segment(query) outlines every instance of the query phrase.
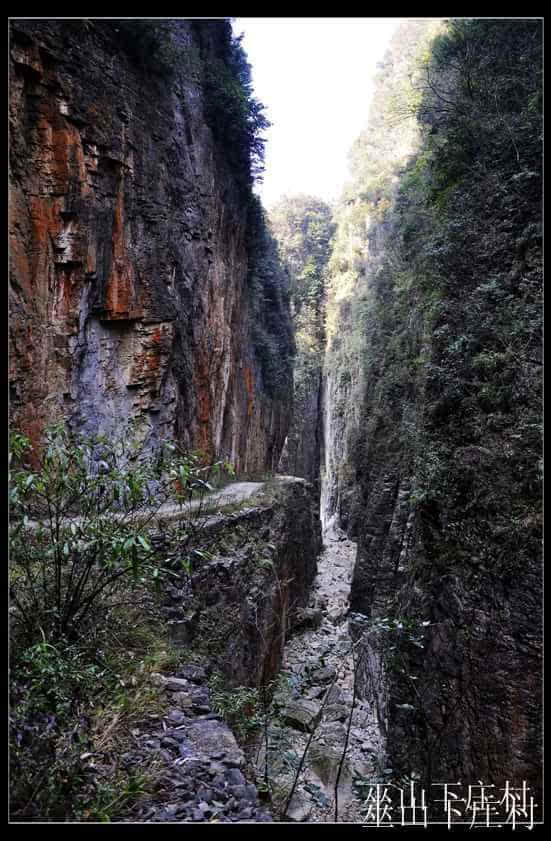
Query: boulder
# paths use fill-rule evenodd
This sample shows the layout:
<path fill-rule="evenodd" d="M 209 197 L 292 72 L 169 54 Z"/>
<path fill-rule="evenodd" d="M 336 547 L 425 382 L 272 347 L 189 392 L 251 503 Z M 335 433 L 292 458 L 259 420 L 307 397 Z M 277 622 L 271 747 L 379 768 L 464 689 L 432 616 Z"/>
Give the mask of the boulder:
<path fill-rule="evenodd" d="M 312 732 L 320 719 L 321 711 L 320 704 L 305 699 L 301 699 L 286 704 L 281 711 L 281 716 L 283 721 L 290 726 L 296 729 L 308 732 Z"/>
<path fill-rule="evenodd" d="M 310 677 L 311 681 L 318 684 L 321 683 L 326 683 L 332 681 L 334 678 L 336 673 L 335 668 L 330 666 L 327 666 L 322 668 L 318 669 L 311 673 Z"/>
<path fill-rule="evenodd" d="M 312 801 L 303 793 L 295 792 L 286 811 L 285 817 L 294 822 L 306 822 L 312 813 L 313 805 Z"/>

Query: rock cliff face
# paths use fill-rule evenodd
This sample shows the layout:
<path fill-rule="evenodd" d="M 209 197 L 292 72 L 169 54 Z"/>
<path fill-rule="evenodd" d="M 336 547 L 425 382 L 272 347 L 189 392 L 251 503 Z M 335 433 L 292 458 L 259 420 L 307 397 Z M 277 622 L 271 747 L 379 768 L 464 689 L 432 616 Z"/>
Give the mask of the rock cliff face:
<path fill-rule="evenodd" d="M 334 229 L 330 207 L 318 198 L 305 195 L 284 198 L 270 210 L 270 225 L 276 237 L 281 258 L 290 279 L 291 301 L 296 341 L 296 355 L 294 369 L 294 394 L 293 417 L 279 467 L 280 472 L 303 477 L 315 484 L 319 491 L 320 464 L 323 446 L 322 393 L 322 373 L 325 338 L 325 291 L 327 266 Z"/>
<path fill-rule="evenodd" d="M 322 448 L 322 409 L 321 404 L 322 382 L 321 370 L 315 370 L 310 373 L 309 381 L 303 384 L 300 392 L 295 391 L 293 410 L 293 420 L 279 464 L 279 470 L 285 473 L 304 477 L 313 482 L 319 487 L 320 459 Z"/>
<path fill-rule="evenodd" d="M 204 94 L 196 72 L 181 72 L 167 81 L 142 65 L 119 45 L 115 22 L 20 20 L 11 22 L 10 130 L 11 139 L 10 253 L 11 409 L 13 420 L 36 443 L 45 424 L 64 417 L 78 431 L 110 433 L 132 422 L 152 448 L 162 436 L 174 436 L 187 446 L 212 455 L 226 454 L 240 472 L 274 468 L 286 435 L 290 396 L 267 396 L 251 341 L 247 279 L 247 205 L 221 143 L 215 141 L 205 118 Z M 171 48 L 205 62 L 221 58 L 221 22 L 173 21 L 167 32 Z"/>
<path fill-rule="evenodd" d="M 227 515 L 223 508 L 217 516 L 208 518 L 203 527 L 205 548 L 208 552 L 208 560 L 195 560 L 191 579 L 182 573 L 182 588 L 169 591 L 167 599 L 167 616 L 171 621 L 175 643 L 196 649 L 221 672 L 230 684 L 258 686 L 269 683 L 280 671 L 286 638 L 300 623 L 300 610 L 307 604 L 311 585 L 317 570 L 316 559 L 321 547 L 321 535 L 316 492 L 311 484 L 297 477 L 279 476 L 268 485 L 262 485 L 246 507 Z"/>
<path fill-rule="evenodd" d="M 395 433 L 398 427 L 385 423 L 386 408 L 383 404 L 381 366 L 370 346 L 371 337 L 378 351 L 397 327 L 387 309 L 385 324 L 372 319 L 376 301 L 390 295 L 384 284 L 377 284 L 392 223 L 389 210 L 395 199 L 401 173 L 420 143 L 419 127 L 413 116 L 411 99 L 421 74 L 415 68 L 422 47 L 427 45 L 439 22 L 410 21 L 398 30 L 381 65 L 367 127 L 351 147 L 350 156 L 352 178 L 335 210 L 336 233 L 329 263 L 326 324 L 327 340 L 324 368 L 323 406 L 325 439 L 322 491 L 322 516 L 327 521 L 334 517 L 355 537 L 362 511 L 357 471 L 365 448 L 372 445 L 375 432 L 387 443 L 390 429 Z M 366 394 L 375 410 L 367 415 L 365 403 Z"/>
<path fill-rule="evenodd" d="M 351 596 L 355 634 L 364 638 L 361 691 L 377 705 L 394 772 L 417 775 L 427 786 L 441 780 L 521 786 L 526 780 L 538 804 L 541 775 L 541 506 L 539 474 L 541 406 L 541 149 L 539 145 L 538 75 L 523 72 L 527 54 L 538 68 L 541 31 L 536 20 L 515 25 L 491 20 L 461 24 L 436 43 L 429 85 L 416 105 L 423 129 L 417 150 L 394 122 L 394 158 L 383 130 L 396 119 L 407 82 L 395 48 L 427 38 L 421 31 L 400 32 L 379 79 L 379 96 L 386 95 L 355 151 L 355 183 L 341 209 L 333 256 L 328 326 L 330 340 L 326 361 L 326 478 L 322 496 L 327 516 L 335 515 L 359 543 Z M 497 90 L 508 108 L 506 118 L 496 107 Z M 463 61 L 467 48 L 477 67 Z"/>

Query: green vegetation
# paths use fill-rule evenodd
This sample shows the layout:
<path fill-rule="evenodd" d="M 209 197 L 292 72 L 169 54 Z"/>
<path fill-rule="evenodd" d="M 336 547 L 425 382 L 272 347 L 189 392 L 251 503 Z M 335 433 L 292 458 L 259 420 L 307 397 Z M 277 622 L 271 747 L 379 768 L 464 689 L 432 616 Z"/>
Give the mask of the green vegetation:
<path fill-rule="evenodd" d="M 230 20 L 190 20 L 193 43 L 188 43 L 171 20 L 121 19 L 102 23 L 117 39 L 123 49 L 148 75 L 156 76 L 166 83 L 173 82 L 200 84 L 204 98 L 205 118 L 213 133 L 214 139 L 222 148 L 245 198 L 249 197 L 253 183 L 263 177 L 265 139 L 262 134 L 270 125 L 264 113 L 264 106 L 253 94 L 251 71 L 246 54 L 241 44 L 242 36 L 233 37 Z"/>
<path fill-rule="evenodd" d="M 35 467 L 25 460 L 30 454 L 30 444 L 22 435 L 14 434 L 10 500 L 12 522 L 10 528 L 12 618 L 18 634 L 30 646 L 42 637 L 50 643 L 62 640 L 72 641 L 95 630 L 103 621 L 117 595 L 122 579 L 155 583 L 165 572 L 147 534 L 153 519 L 163 504 L 171 500 L 180 504 L 191 501 L 194 492 L 205 493 L 213 488 L 203 477 L 212 467 L 201 465 L 197 456 L 181 453 L 175 444 L 166 441 L 154 461 L 147 461 L 140 449 L 126 437 L 112 443 L 103 437 L 73 439 L 61 425 L 46 431 L 41 455 L 35 453 Z"/>
<path fill-rule="evenodd" d="M 112 608 L 107 621 L 91 636 L 70 644 L 62 641 L 54 645 L 44 640 L 26 648 L 20 645 L 15 632 L 11 636 L 10 677 L 10 812 L 12 820 L 53 820 L 108 821 L 126 816 L 140 793 L 153 790 L 158 771 L 153 762 L 142 766 L 139 775 L 118 768 L 118 757 L 134 745 L 129 731 L 148 717 L 158 717 L 164 710 L 165 701 L 160 690 L 151 684 L 151 673 L 175 669 L 179 659 L 168 643 L 165 625 L 147 588 L 139 585 L 132 588 L 120 587 L 120 603 Z"/>
<path fill-rule="evenodd" d="M 215 139 L 221 143 L 247 194 L 254 182 L 263 179 L 265 139 L 262 134 L 270 125 L 264 113 L 265 107 L 253 94 L 251 68 L 241 43 L 243 35 L 236 38 L 232 35 L 230 22 L 219 22 L 221 46 L 219 59 L 204 61 L 202 82 L 205 95 L 206 109 L 205 116 L 213 131 Z"/>
<path fill-rule="evenodd" d="M 409 292 L 430 311 L 431 350 L 425 356 L 426 400 L 423 447 L 434 454 L 437 463 L 424 487 L 424 500 L 454 514 L 444 545 L 456 560 L 499 552 L 502 571 L 521 570 L 536 553 L 540 486 L 539 476 L 541 404 L 541 114 L 538 107 L 540 92 L 540 24 L 532 21 L 478 21 L 452 22 L 447 33 L 438 37 L 426 74 L 427 81 L 419 114 L 425 128 L 424 158 L 407 168 L 416 170 L 420 188 L 413 191 L 406 181 L 396 202 L 401 218 L 400 251 L 416 277 Z M 492 550 L 487 544 L 488 528 L 495 542 Z"/>
<path fill-rule="evenodd" d="M 159 613 L 160 582 L 191 571 L 205 556 L 201 534 L 202 495 L 211 488 L 207 478 L 213 471 L 194 455 L 181 452 L 167 441 L 153 462 L 146 459 L 140 446 L 133 444 L 130 435 L 113 442 L 101 437 L 74 438 L 60 425 L 47 431 L 40 453 L 32 450 L 26 437 L 13 433 L 10 461 L 10 767 L 12 816 L 17 819 L 67 818 L 105 820 L 125 813 L 141 789 L 153 782 L 154 769 L 140 780 L 105 770 L 110 752 L 124 752 L 132 722 L 162 711 L 162 699 L 149 680 L 150 673 L 174 667 L 180 657 L 170 649 L 166 625 Z M 153 535 L 153 518 L 164 502 L 191 503 L 170 533 L 168 548 Z"/>
<path fill-rule="evenodd" d="M 378 427 L 386 439 L 385 448 L 403 452 L 400 437 L 417 440 L 417 498 L 439 500 L 446 508 L 461 507 L 472 528 L 473 506 L 465 500 L 477 499 L 477 516 L 501 519 L 515 546 L 520 537 L 514 525 L 528 516 L 539 495 L 541 332 L 541 144 L 539 23 L 531 21 L 477 21 L 455 21 L 437 38 L 416 81 L 418 115 L 422 131 L 421 145 L 392 187 L 392 167 L 386 171 L 386 189 L 396 198 L 384 217 L 385 234 L 380 246 L 369 172 L 387 153 L 364 135 L 356 144 L 354 154 L 358 164 L 349 200 L 340 210 L 336 243 L 331 260 L 332 281 L 328 327 L 334 346 L 330 357 L 349 378 L 354 356 L 361 362 L 356 380 L 363 401 L 365 422 L 372 435 Z M 487 449 L 484 472 L 473 476 L 458 455 L 465 446 Z M 379 85 L 383 104 L 377 115 L 380 125 L 394 110 L 389 84 L 396 85 L 396 74 Z M 396 409 L 394 430 L 376 411 L 381 406 L 388 419 Z M 336 334 L 342 326 L 342 318 L 351 334 L 344 342 Z M 405 421 L 404 400 L 412 406 L 409 421 Z M 362 431 L 362 442 L 371 436 Z"/>
<path fill-rule="evenodd" d="M 258 197 L 252 196 L 249 204 L 248 225 L 248 244 L 249 266 L 247 278 L 251 319 L 252 342 L 261 369 L 264 389 L 270 396 L 284 398 L 292 394 L 292 369 L 295 346 L 289 303 L 290 294 L 288 277 L 280 261 L 276 242 L 268 229 L 264 212 Z"/>
<path fill-rule="evenodd" d="M 409 23 L 400 30 L 383 65 L 370 126 L 354 145 L 353 178 L 336 213 L 338 225 L 330 267 L 327 367 L 343 385 L 334 416 L 346 419 L 347 450 L 355 461 L 340 468 L 340 483 L 355 486 L 362 501 L 362 522 L 383 527 L 382 482 L 408 496 L 401 505 L 410 517 L 405 542 L 366 538 L 370 558 L 388 573 L 388 581 L 355 595 L 364 612 L 415 619 L 429 607 L 447 617 L 446 604 L 461 604 L 461 617 L 446 625 L 446 643 L 467 663 L 482 644 L 466 615 L 490 615 L 503 632 L 524 639 L 535 630 L 540 612 L 542 351 L 541 158 L 541 22 L 536 20 L 460 20 L 441 25 L 437 36 L 426 23 Z M 413 646 L 407 654 L 408 674 L 418 675 L 420 684 L 391 680 L 391 746 L 397 771 L 420 766 L 429 778 L 437 763 L 454 762 L 452 745 L 462 744 L 457 722 L 482 691 L 483 671 L 470 673 L 473 694 L 468 703 L 459 690 L 461 676 L 450 681 L 422 661 Z M 534 619 L 528 628 L 517 608 L 528 603 Z M 530 751 L 536 757 L 538 724 L 534 717 Z M 422 716 L 415 693 L 427 699 Z M 532 669 L 537 674 L 538 653 L 535 648 Z"/>
<path fill-rule="evenodd" d="M 282 261 L 290 279 L 290 294 L 296 334 L 297 348 L 300 355 L 298 362 L 301 368 L 319 367 L 324 345 L 325 271 L 330 252 L 331 240 L 334 230 L 329 206 L 317 198 L 308 196 L 284 197 L 270 212 L 270 227 L 277 241 Z"/>
<path fill-rule="evenodd" d="M 319 435 L 316 431 L 319 420 L 318 406 L 321 383 L 321 372 L 325 343 L 325 324 L 326 270 L 334 228 L 330 207 L 316 197 L 304 196 L 284 197 L 270 212 L 270 227 L 277 241 L 282 261 L 289 278 L 289 288 L 297 351 L 293 375 L 294 418 L 287 440 L 288 471 L 316 482 L 319 476 Z"/>
<path fill-rule="evenodd" d="M 220 673 L 215 673 L 209 681 L 211 702 L 213 710 L 221 715 L 231 728 L 240 743 L 246 744 L 251 735 L 257 732 L 263 723 L 263 718 L 260 705 L 258 688 L 241 686 L 228 689 L 223 688 L 227 685 L 227 679 Z"/>

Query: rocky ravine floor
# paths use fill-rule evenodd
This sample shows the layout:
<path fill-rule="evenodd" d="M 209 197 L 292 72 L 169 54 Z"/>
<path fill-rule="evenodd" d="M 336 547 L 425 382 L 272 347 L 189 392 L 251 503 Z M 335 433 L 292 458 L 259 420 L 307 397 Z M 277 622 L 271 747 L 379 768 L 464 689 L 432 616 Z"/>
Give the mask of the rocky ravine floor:
<path fill-rule="evenodd" d="M 304 630 L 296 633 L 286 645 L 282 681 L 287 686 L 274 697 L 279 704 L 279 716 L 270 725 L 268 755 L 269 776 L 276 791 L 280 790 L 283 803 L 295 776 L 297 766 L 310 739 L 309 746 L 293 799 L 287 811 L 287 820 L 332 823 L 335 819 L 335 784 L 345 745 L 346 751 L 339 778 L 338 795 L 338 822 L 363 823 L 361 790 L 357 783 L 378 781 L 384 764 L 384 748 L 375 714 L 370 705 L 361 699 L 355 698 L 350 727 L 349 720 L 353 702 L 354 664 L 347 620 L 350 588 L 357 547 L 334 525 L 324 535 L 324 548 L 318 560 L 318 574 L 314 583 L 308 608 L 304 612 Z M 259 777 L 265 768 L 265 748 L 261 745 L 256 753 Z"/>
<path fill-rule="evenodd" d="M 245 756 L 225 722 L 211 710 L 206 671 L 201 667 L 190 665 L 182 667 L 176 675 L 168 677 L 158 674 L 154 676 L 155 681 L 168 694 L 170 708 L 164 716 L 153 716 L 132 731 L 135 747 L 120 757 L 121 767 L 138 773 L 140 768 L 155 762 L 158 770 L 154 796 L 141 800 L 126 822 L 183 823 L 268 822 L 273 819 L 258 799 L 256 787 L 247 780 L 243 772 L 245 768 Z"/>
<path fill-rule="evenodd" d="M 249 763 L 225 722 L 211 708 L 206 670 L 196 666 L 186 666 L 171 677 L 156 675 L 155 680 L 168 693 L 169 709 L 165 715 L 152 717 L 133 732 L 135 748 L 121 757 L 121 766 L 136 770 L 154 759 L 162 768 L 155 795 L 139 804 L 129 822 L 261 822 L 275 820 L 286 800 L 307 745 L 307 750 L 292 799 L 286 811 L 285 821 L 316 823 L 335 821 L 335 782 L 341 766 L 338 789 L 338 822 L 363 823 L 361 783 L 379 781 L 384 764 L 384 748 L 374 711 L 366 701 L 356 698 L 353 705 L 354 664 L 348 626 L 349 593 L 357 547 L 334 525 L 326 531 L 308 607 L 303 610 L 303 623 L 285 646 L 284 662 L 268 733 L 268 777 L 274 800 L 272 817 L 268 806 L 259 800 L 257 789 L 246 777 L 251 758 L 257 768 L 256 778 L 259 785 L 266 771 L 266 747 L 261 741 L 249 755 Z M 234 488 L 233 500 L 249 496 L 254 487 Z"/>

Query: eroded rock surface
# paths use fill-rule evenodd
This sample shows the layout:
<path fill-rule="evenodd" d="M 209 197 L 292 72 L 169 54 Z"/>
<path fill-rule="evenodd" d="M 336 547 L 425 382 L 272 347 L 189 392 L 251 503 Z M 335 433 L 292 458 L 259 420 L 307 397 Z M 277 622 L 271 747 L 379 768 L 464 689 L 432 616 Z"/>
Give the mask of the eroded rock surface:
<path fill-rule="evenodd" d="M 167 79 L 145 69 L 120 45 L 114 21 L 22 20 L 11 21 L 10 113 L 11 149 L 10 226 L 10 393 L 13 422 L 37 444 L 45 424 L 64 417 L 78 431 L 113 434 L 133 420 L 151 449 L 162 437 L 174 437 L 209 456 L 225 453 L 239 471 L 262 471 L 276 467 L 288 424 L 291 396 L 268 397 L 251 341 L 247 282 L 247 207 L 223 147 L 215 141 L 206 120 L 204 94 L 196 75 L 184 72 Z M 177 56 L 198 55 L 206 62 L 222 60 L 221 21 L 170 21 L 169 46 Z"/>
<path fill-rule="evenodd" d="M 321 534 L 315 489 L 303 479 L 292 477 L 277 477 L 269 483 L 258 484 L 256 495 L 249 497 L 233 512 L 221 509 L 215 515 L 209 508 L 202 519 L 194 521 L 194 527 L 204 534 L 205 555 L 194 557 L 191 575 L 184 571 L 166 593 L 165 613 L 171 624 L 175 644 L 183 646 L 198 646 L 223 673 L 231 685 L 259 685 L 272 679 L 280 668 L 285 643 L 289 634 L 302 619 L 316 571 L 317 558 L 321 544 Z M 160 521 L 158 535 L 153 535 L 153 541 L 170 548 L 170 541 Z M 220 499 L 238 500 L 228 487 L 222 491 Z M 175 557 L 175 569 L 182 569 Z"/>
<path fill-rule="evenodd" d="M 480 108 L 471 168 L 456 181 L 448 167 L 452 145 L 457 160 L 465 149 L 455 129 L 442 132 L 447 104 L 425 108 L 418 153 L 407 137 L 418 129 L 412 120 L 389 148 L 386 127 L 397 94 L 416 76 L 407 52 L 413 44 L 421 45 L 435 22 L 409 21 L 391 43 L 385 73 L 379 78 L 368 129 L 358 140 L 355 185 L 339 217 L 328 310 L 336 325 L 327 350 L 325 373 L 325 476 L 321 507 L 358 542 L 358 560 L 352 584 L 351 607 L 372 629 L 365 638 L 360 692 L 380 711 L 394 774 L 417 775 L 428 788 L 434 780 L 462 780 L 465 789 L 480 780 L 501 790 L 512 779 L 527 783 L 539 804 L 542 773 L 542 676 L 541 347 L 541 148 L 527 115 L 539 125 L 539 113 L 520 100 L 511 105 L 510 119 L 526 133 L 522 176 L 510 154 L 510 130 L 504 123 L 497 133 L 489 113 Z M 482 57 L 488 38 L 503 38 L 508 66 L 489 61 L 475 83 L 493 92 L 524 72 L 526 43 L 533 45 L 535 65 L 540 60 L 541 34 L 537 20 L 510 30 L 503 21 L 488 21 L 476 49 Z M 430 155 L 427 183 L 438 177 L 454 199 L 444 214 L 437 199 L 432 215 L 425 217 L 425 195 L 412 184 Z M 526 355 L 501 355 L 515 334 Z M 481 358 L 494 352 L 502 367 L 481 370 Z M 462 93 L 458 79 L 450 88 L 459 115 Z M 367 160 L 378 178 L 372 189 L 363 165 Z M 538 76 L 529 77 L 534 102 L 539 100 Z M 495 200 L 497 185 L 507 184 L 507 200 Z M 480 141 L 484 130 L 493 136 L 487 147 Z M 381 176 L 392 154 L 397 165 Z M 444 80 L 449 69 L 445 60 L 438 66 Z"/>

